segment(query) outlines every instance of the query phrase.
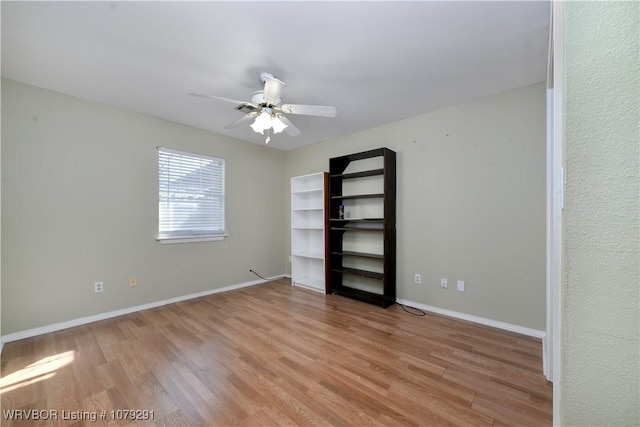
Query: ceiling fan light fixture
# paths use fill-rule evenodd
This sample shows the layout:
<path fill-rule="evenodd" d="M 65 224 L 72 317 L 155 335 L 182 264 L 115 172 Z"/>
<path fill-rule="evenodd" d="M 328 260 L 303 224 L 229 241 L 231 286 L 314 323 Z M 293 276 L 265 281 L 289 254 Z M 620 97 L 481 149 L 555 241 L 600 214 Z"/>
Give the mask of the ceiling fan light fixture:
<path fill-rule="evenodd" d="M 270 119 L 270 115 L 262 111 L 255 119 L 253 123 L 249 126 L 256 132 L 264 135 L 264 131 L 271 127 Z"/>
<path fill-rule="evenodd" d="M 272 117 L 271 123 L 274 133 L 279 133 L 283 131 L 287 126 L 287 124 L 283 123 L 280 119 L 279 117 L 275 116 L 276 117 Z"/>
<path fill-rule="evenodd" d="M 253 130 L 257 133 L 264 135 L 264 131 L 272 128 L 274 133 L 280 133 L 288 126 L 279 119 L 279 118 L 272 113 L 271 109 L 267 108 L 263 108 L 262 112 L 255 118 L 254 122 L 250 125 Z"/>

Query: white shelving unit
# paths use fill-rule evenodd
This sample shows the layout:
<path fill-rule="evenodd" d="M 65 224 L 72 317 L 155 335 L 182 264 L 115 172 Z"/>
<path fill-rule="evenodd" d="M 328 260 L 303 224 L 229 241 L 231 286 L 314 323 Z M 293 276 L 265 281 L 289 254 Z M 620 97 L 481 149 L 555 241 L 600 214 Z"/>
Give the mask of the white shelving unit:
<path fill-rule="evenodd" d="M 325 193 L 328 180 L 328 174 L 321 172 L 307 175 L 291 178 L 291 261 L 292 285 L 301 286 L 325 293 Z"/>

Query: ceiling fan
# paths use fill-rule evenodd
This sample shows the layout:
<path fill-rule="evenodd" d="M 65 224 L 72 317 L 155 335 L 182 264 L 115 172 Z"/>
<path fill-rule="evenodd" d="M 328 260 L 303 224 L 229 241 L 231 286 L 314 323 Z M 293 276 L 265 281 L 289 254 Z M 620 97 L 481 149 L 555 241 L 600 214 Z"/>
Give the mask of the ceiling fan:
<path fill-rule="evenodd" d="M 191 92 L 190 95 L 214 99 L 234 104 L 236 109 L 248 114 L 225 126 L 225 129 L 231 129 L 250 121 L 255 121 L 250 125 L 255 132 L 263 134 L 267 133 L 266 144 L 270 141 L 271 134 L 279 133 L 285 130 L 289 136 L 295 137 L 301 133 L 284 114 L 319 116 L 324 117 L 335 117 L 337 113 L 336 107 L 330 106 L 325 106 L 290 104 L 282 104 L 281 96 L 286 84 L 267 72 L 262 72 L 259 77 L 265 88 L 255 92 L 251 95 L 250 102 L 242 101 L 211 95 Z"/>

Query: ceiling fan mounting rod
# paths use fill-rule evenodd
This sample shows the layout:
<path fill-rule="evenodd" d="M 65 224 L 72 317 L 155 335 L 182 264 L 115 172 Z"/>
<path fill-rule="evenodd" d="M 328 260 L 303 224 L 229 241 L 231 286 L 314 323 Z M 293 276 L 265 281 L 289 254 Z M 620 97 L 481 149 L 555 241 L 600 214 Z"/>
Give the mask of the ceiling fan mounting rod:
<path fill-rule="evenodd" d="M 261 72 L 259 78 L 262 83 L 265 83 L 267 79 L 272 79 L 274 78 L 273 74 L 272 74 L 268 72 Z"/>

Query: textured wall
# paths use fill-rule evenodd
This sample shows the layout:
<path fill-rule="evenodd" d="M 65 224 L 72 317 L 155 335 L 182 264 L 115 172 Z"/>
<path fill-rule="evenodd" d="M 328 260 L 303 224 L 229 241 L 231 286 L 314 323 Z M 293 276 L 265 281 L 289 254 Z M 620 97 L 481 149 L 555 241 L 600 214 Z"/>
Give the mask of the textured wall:
<path fill-rule="evenodd" d="M 284 273 L 281 260 L 284 249 L 283 190 L 284 152 L 218 135 L 139 114 L 86 101 L 8 80 L 2 80 L 2 91 L 2 333 L 7 334 L 83 317 L 255 280 L 248 270 L 252 268 L 267 277 Z M 158 228 L 158 174 L 156 145 L 226 158 L 226 221 L 229 237 L 223 241 L 162 245 L 155 240 Z M 93 293 L 94 281 L 104 281 L 104 293 Z M 128 276 L 138 276 L 138 287 L 129 289 Z"/>
<path fill-rule="evenodd" d="M 397 152 L 397 298 L 539 330 L 545 330 L 545 86 L 541 83 L 480 99 L 476 101 L 418 116 L 287 152 L 287 180 L 292 176 L 328 170 L 329 158 L 385 146 Z M 466 292 L 456 292 L 455 280 L 466 280 Z M 449 289 L 443 290 L 439 284 L 442 277 L 449 279 Z M 422 284 L 414 285 L 414 273 L 422 273 Z"/>
<path fill-rule="evenodd" d="M 2 173 L 1 166 L 2 162 L 1 158 L 2 148 L 2 139 L 0 136 L 0 357 L 2 351 L 3 345 L 1 341 L 1 333 L 2 329 L 1 324 L 2 314 L 1 316 L 2 300 L 2 261 L 1 263 L 2 255 L 1 249 L 2 243 L 1 232 L 2 216 L 1 211 L 2 213 L 2 202 L 1 189 Z M 0 105 L 1 103 L 2 95 L 1 84 L 0 87 Z M 0 119 L 0 134 L 1 136 L 2 125 Z"/>
<path fill-rule="evenodd" d="M 639 320 L 639 231 L 639 125 L 640 81 L 639 44 L 639 2 L 565 2 L 566 116 L 566 199 L 564 212 L 566 277 L 564 287 L 564 332 L 565 351 L 562 367 L 563 382 L 562 401 L 563 425 L 640 425 L 639 412 Z"/>

